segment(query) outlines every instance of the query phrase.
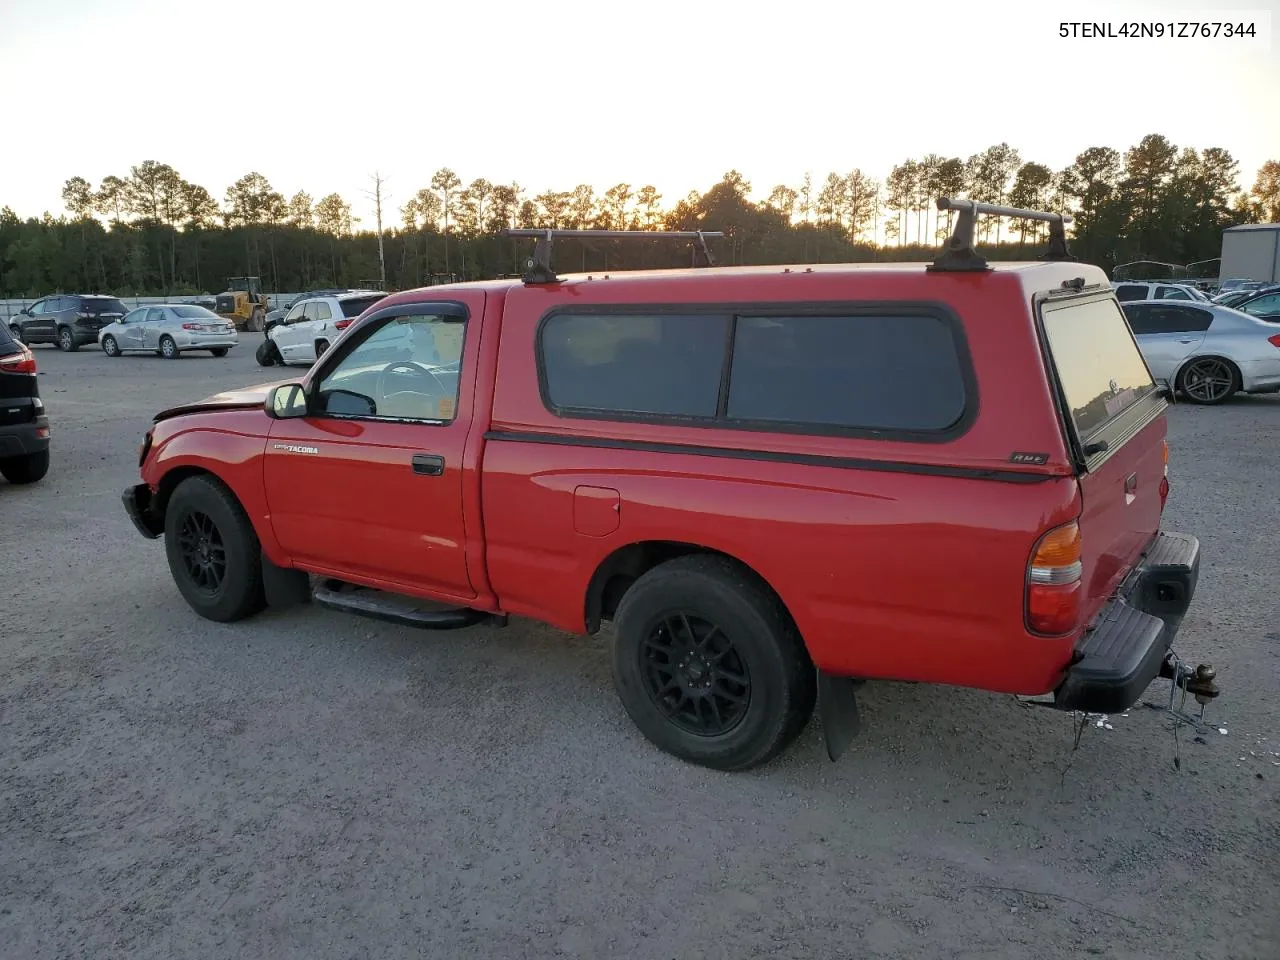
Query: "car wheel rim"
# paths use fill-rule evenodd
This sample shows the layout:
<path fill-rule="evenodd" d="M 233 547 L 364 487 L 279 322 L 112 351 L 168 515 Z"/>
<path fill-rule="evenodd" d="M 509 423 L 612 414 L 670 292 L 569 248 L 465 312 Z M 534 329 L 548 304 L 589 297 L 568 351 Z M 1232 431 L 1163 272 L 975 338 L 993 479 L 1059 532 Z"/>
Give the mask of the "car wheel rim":
<path fill-rule="evenodd" d="M 191 582 L 201 591 L 211 595 L 219 592 L 226 573 L 226 550 L 217 526 L 208 515 L 198 511 L 192 511 L 184 517 L 180 530 L 178 541 L 184 565 Z"/>
<path fill-rule="evenodd" d="M 740 724 L 749 706 L 751 690 L 750 676 L 745 661 L 729 636 L 717 625 L 698 616 L 680 613 L 663 618 L 649 633 L 642 646 L 641 663 L 645 686 L 650 697 L 668 721 L 687 732 L 706 737 L 724 736 Z"/>
<path fill-rule="evenodd" d="M 1188 369 L 1184 381 L 1184 389 L 1194 399 L 1207 402 L 1219 400 L 1227 395 L 1233 383 L 1233 374 L 1225 364 L 1216 360 L 1195 361 Z"/>
<path fill-rule="evenodd" d="M 162 345 L 162 349 L 163 353 L 167 356 L 171 356 L 173 353 L 173 346 L 170 341 L 166 340 Z"/>
<path fill-rule="evenodd" d="M 60 336 L 60 345 L 65 349 L 70 349 L 72 338 L 68 331 L 64 331 Z"/>
<path fill-rule="evenodd" d="M 112 338 L 107 338 L 104 343 L 105 352 L 109 355 L 113 355 L 116 351 L 116 344 Z"/>

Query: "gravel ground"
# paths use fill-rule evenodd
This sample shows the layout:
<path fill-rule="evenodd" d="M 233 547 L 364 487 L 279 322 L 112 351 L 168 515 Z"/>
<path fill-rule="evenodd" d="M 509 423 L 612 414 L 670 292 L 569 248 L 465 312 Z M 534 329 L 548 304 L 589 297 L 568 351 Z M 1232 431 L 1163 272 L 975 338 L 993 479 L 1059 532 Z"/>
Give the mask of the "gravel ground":
<path fill-rule="evenodd" d="M 607 643 L 525 623 L 434 635 L 307 607 L 225 627 L 196 618 L 174 589 L 160 545 L 137 536 L 121 508 L 119 492 L 136 478 L 136 447 L 156 408 L 270 378 L 251 359 L 258 337 L 246 336 L 229 358 L 161 359 L 36 350 L 54 433 L 52 473 L 34 488 L 0 487 L 0 558 L 8 587 L 0 626 L 0 958 L 493 958 L 1006 957 L 1280 958 L 1280 729 L 1274 704 L 1280 681 L 1280 609 L 1276 597 L 1280 399 L 1245 397 L 1218 409 L 1172 409 L 1173 489 L 1166 525 L 1201 536 L 1206 566 L 1178 647 L 1186 658 L 1212 660 L 1224 690 L 1203 743 L 1185 730 L 1175 771 L 1175 741 L 1158 711 L 1140 708 L 1087 729 L 1075 754 L 1071 717 L 980 692 L 874 683 L 861 694 L 866 731 L 837 765 L 826 761 L 816 721 L 778 762 L 748 774 L 724 775 L 683 764 L 651 748 L 626 718 L 611 688 Z"/>

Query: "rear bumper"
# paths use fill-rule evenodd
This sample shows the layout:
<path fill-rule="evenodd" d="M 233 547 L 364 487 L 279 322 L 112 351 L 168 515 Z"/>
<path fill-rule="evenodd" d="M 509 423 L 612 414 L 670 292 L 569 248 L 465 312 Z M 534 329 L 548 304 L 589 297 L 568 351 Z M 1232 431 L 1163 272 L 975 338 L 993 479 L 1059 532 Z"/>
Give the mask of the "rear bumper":
<path fill-rule="evenodd" d="M 163 521 L 152 511 L 152 492 L 148 484 L 139 484 L 126 488 L 122 495 L 123 505 L 131 521 L 140 534 L 148 539 L 157 539 L 163 532 Z"/>
<path fill-rule="evenodd" d="M 49 449 L 50 443 L 50 431 L 47 416 L 39 415 L 35 420 L 25 423 L 0 426 L 0 458 L 18 457 L 40 453 Z"/>
<path fill-rule="evenodd" d="M 1197 537 L 1173 533 L 1160 533 L 1152 542 L 1148 551 L 1076 646 L 1073 662 L 1053 696 L 1055 708 L 1114 714 L 1133 705 L 1159 673 L 1196 590 L 1200 563 L 1200 546 Z"/>

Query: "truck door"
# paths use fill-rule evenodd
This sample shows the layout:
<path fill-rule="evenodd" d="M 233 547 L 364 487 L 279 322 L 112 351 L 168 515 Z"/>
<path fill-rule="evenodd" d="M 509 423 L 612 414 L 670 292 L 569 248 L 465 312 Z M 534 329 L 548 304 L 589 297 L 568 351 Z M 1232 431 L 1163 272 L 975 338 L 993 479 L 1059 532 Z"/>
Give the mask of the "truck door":
<path fill-rule="evenodd" d="M 463 458 L 471 415 L 478 339 L 485 298 L 484 291 L 464 291 L 445 302 L 403 304 L 380 311 L 359 331 L 321 359 L 307 376 L 309 416 L 273 421 L 265 453 L 264 477 L 273 530 L 283 549 L 301 566 L 338 577 L 362 577 L 390 590 L 448 596 L 465 601 L 476 597 L 466 566 Z"/>

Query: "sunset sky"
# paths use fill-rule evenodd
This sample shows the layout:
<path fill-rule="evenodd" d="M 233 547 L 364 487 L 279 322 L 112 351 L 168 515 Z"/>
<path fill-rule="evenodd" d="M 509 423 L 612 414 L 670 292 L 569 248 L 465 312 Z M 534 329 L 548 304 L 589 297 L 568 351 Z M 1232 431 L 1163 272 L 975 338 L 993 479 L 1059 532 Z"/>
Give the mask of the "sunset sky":
<path fill-rule="evenodd" d="M 5 143 L 0 155 L 0 202 L 25 216 L 62 211 L 61 184 L 75 174 L 96 183 L 148 158 L 166 162 L 221 200 L 228 184 L 255 169 L 287 196 L 302 188 L 317 198 L 335 190 L 352 203 L 365 228 L 371 226 L 370 175 L 378 169 L 388 180 L 390 222 L 399 222 L 398 207 L 441 166 L 450 166 L 463 178 L 519 183 L 530 190 L 654 183 L 668 205 L 737 167 L 762 198 L 774 184 L 858 168 L 881 180 L 895 163 L 930 152 L 965 157 L 1001 140 L 1057 170 L 1092 144 L 1126 148 L 1153 131 L 1181 146 L 1224 146 L 1238 159 L 1246 188 L 1265 159 L 1280 158 L 1280 126 L 1275 122 L 1280 56 L 1271 21 L 1280 22 L 1280 0 L 1253 0 L 1252 8 L 1228 3 L 1035 4 L 1024 0 L 863 4 L 790 0 L 785 3 L 588 3 L 583 0 L 471 0 L 461 3 L 240 0 L 183 4 L 158 0 L 0 0 L 0 107 Z M 1202 19 L 1211 12 L 1218 19 L 1257 21 L 1256 40 L 1060 39 L 1058 22 Z"/>

